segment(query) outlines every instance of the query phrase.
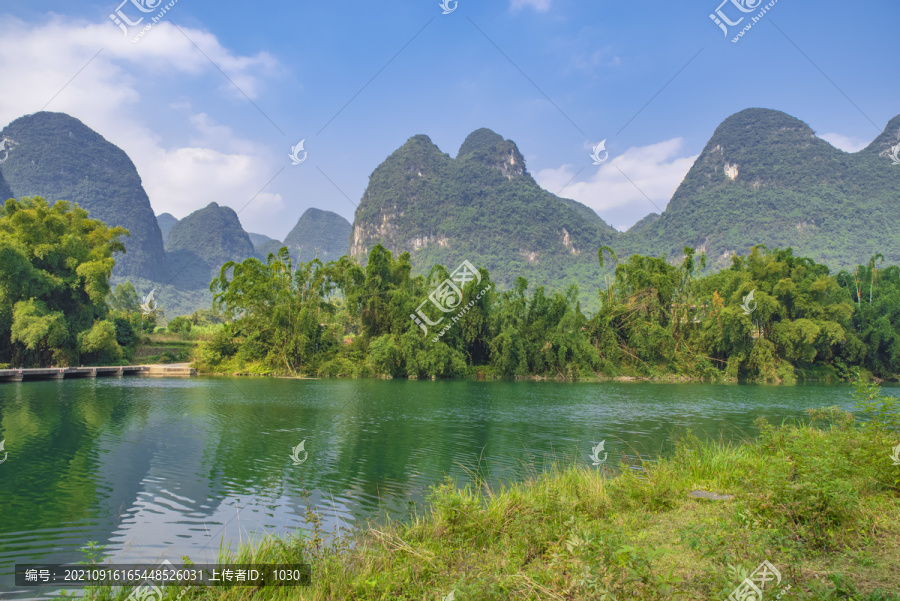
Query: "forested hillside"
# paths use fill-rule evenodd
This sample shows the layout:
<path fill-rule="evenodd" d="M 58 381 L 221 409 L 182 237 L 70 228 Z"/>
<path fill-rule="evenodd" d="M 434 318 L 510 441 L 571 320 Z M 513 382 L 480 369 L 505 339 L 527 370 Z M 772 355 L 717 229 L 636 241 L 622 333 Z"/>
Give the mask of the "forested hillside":
<path fill-rule="evenodd" d="M 169 213 L 162 213 L 156 217 L 162 236 L 164 243 L 171 229 L 179 220 Z"/>
<path fill-rule="evenodd" d="M 1 171 L 0 174 L 0 201 L 4 201 L 14 196 L 8 184 L 4 178 Z"/>
<path fill-rule="evenodd" d="M 424 135 L 415 136 L 375 169 L 355 215 L 350 252 L 354 258 L 365 261 L 370 250 L 378 243 L 395 253 L 410 252 L 414 273 L 425 273 L 436 263 L 453 268 L 464 260 L 489 270 L 499 286 L 509 290 L 518 276 L 561 290 L 572 283 L 584 287 L 599 279 L 601 271 L 596 261 L 596 251 L 601 245 L 613 243 L 618 234 L 589 208 L 571 200 L 563 200 L 540 188 L 528 172 L 523 157 L 514 143 L 487 129 L 480 129 L 468 136 L 454 159 L 443 153 Z"/>
<path fill-rule="evenodd" d="M 638 223 L 614 247 L 621 253 L 661 254 L 677 261 L 685 245 L 705 251 L 716 267 L 726 266 L 731 253 L 745 254 L 752 245 L 792 246 L 797 253 L 838 269 L 866 262 L 874 253 L 882 253 L 888 262 L 900 262 L 900 167 L 886 157 L 886 151 L 900 140 L 900 116 L 891 121 L 884 132 L 863 151 L 848 154 L 816 136 L 807 124 L 784 113 L 766 109 L 747 109 L 728 118 L 718 127 L 661 216 L 652 223 Z"/>
<path fill-rule="evenodd" d="M 75 118 L 62 113 L 39 112 L 16 119 L 0 132 L 0 140 L 5 139 L 12 149 L 7 160 L 0 165 L 0 170 L 16 198 L 39 195 L 51 201 L 64 200 L 76 203 L 94 219 L 98 219 L 111 226 L 123 226 L 131 234 L 124 239 L 126 254 L 117 258 L 115 274 L 123 276 L 135 275 L 162 282 L 168 274 L 160 229 L 136 168 L 126 153 Z"/>

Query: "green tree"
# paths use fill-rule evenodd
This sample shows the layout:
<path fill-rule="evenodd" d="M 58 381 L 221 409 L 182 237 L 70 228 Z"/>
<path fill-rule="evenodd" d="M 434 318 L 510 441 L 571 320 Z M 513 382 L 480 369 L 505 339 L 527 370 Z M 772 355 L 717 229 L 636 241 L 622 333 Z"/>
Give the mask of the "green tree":
<path fill-rule="evenodd" d="M 82 356 L 86 363 L 113 364 L 118 363 L 122 357 L 122 351 L 117 342 L 115 325 L 109 321 L 104 320 L 96 322 L 90 330 L 79 333 L 78 338 L 79 345 Z"/>
<path fill-rule="evenodd" d="M 185 336 L 191 333 L 192 326 L 191 322 L 187 317 L 179 316 L 172 319 L 167 325 L 167 332 L 173 333 Z"/>
<path fill-rule="evenodd" d="M 890 266 L 876 271 L 875 257 L 865 266 L 858 266 L 853 273 L 843 271 L 836 275 L 836 282 L 845 290 L 856 305 L 840 359 L 847 365 L 861 365 L 883 379 L 900 373 L 900 266 Z M 862 283 L 862 287 L 857 287 L 858 282 Z"/>
<path fill-rule="evenodd" d="M 116 335 L 116 341 L 123 349 L 126 347 L 133 347 L 137 341 L 137 335 L 132 324 L 128 319 L 121 317 L 116 317 L 113 319 Z"/>
<path fill-rule="evenodd" d="M 527 280 L 518 277 L 513 290 L 501 294 L 498 301 L 493 330 L 495 334 L 491 344 L 492 362 L 502 375 L 520 375 L 535 374 L 571 377 L 589 374 L 599 366 L 597 354 L 590 344 L 585 332 L 587 321 L 580 308 L 577 288 L 571 286 L 564 295 L 558 292 L 548 295 L 542 287 L 538 287 L 529 299 L 526 294 Z"/>
<path fill-rule="evenodd" d="M 140 299 L 134 287 L 129 280 L 125 282 L 117 285 L 110 293 L 107 303 L 110 310 L 131 313 L 140 311 Z"/>
<path fill-rule="evenodd" d="M 843 349 L 854 308 L 849 295 L 829 273 L 828 268 L 807 258 L 795 257 L 791 249 L 768 249 L 757 245 L 747 257 L 734 256 L 732 268 L 705 278 L 702 285 L 707 305 L 714 304 L 712 297 L 725 299 L 721 307 L 714 312 L 713 319 L 704 320 L 700 337 L 708 352 L 720 360 L 728 361 L 733 376 L 764 380 L 792 379 L 795 366 L 807 366 L 817 363 L 839 367 L 835 362 Z M 740 305 L 750 292 L 754 293 L 755 310 L 748 314 Z"/>
<path fill-rule="evenodd" d="M 317 260 L 302 264 L 295 270 L 286 247 L 282 247 L 277 255 L 270 254 L 265 264 L 255 258 L 246 259 L 242 263 L 228 262 L 221 269 L 219 277 L 213 280 L 210 288 L 214 295 L 214 309 L 223 311 L 227 319 L 234 320 L 234 332 L 245 337 L 238 354 L 242 352 L 248 357 L 260 357 L 269 368 L 295 373 L 314 369 L 321 360 L 320 354 L 326 354 L 336 346 L 335 332 L 329 327 L 328 318 L 334 313 L 334 306 L 328 300 L 335 286 L 331 273 Z"/>
<path fill-rule="evenodd" d="M 86 211 L 69 202 L 59 201 L 50 206 L 42 197 L 7 200 L 0 214 L 0 361 L 19 365 L 78 364 L 80 357 L 79 335 L 94 328 L 95 322 L 104 320 L 108 312 L 106 299 L 110 291 L 109 278 L 114 265 L 113 253 L 125 251 L 120 238 L 128 232 L 120 227 L 110 228 L 98 220 L 89 219 Z"/>
<path fill-rule="evenodd" d="M 69 334 L 64 313 L 60 311 L 50 311 L 45 303 L 31 299 L 17 302 L 14 309 L 11 332 L 11 339 L 13 343 L 19 343 L 38 357 L 43 357 L 58 361 L 74 358 L 73 354 L 65 347 Z"/>

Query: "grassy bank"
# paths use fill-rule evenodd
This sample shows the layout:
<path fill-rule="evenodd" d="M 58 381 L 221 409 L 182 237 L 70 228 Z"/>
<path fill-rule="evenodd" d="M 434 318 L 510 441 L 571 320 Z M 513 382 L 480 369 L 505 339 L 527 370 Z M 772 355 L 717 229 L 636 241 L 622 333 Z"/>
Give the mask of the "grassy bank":
<path fill-rule="evenodd" d="M 131 361 L 132 365 L 151 364 L 180 363 L 193 361 L 199 346 L 204 340 L 201 333 L 194 333 L 189 336 L 167 333 L 145 335 L 136 346 Z"/>
<path fill-rule="evenodd" d="M 766 559 L 781 572 L 782 583 L 766 588 L 764 599 L 843 599 L 861 601 L 900 601 L 900 467 L 890 459 L 900 431 L 897 401 L 881 395 L 875 385 L 857 386 L 858 419 L 838 409 L 812 410 L 806 423 L 772 425 L 760 420 L 760 437 L 739 445 L 684 436 L 673 454 L 658 461 L 625 466 L 614 472 L 576 458 L 516 485 L 493 489 L 479 481 L 460 490 L 449 481 L 433 490 L 428 504 L 407 522 L 373 524 L 362 533 L 328 541 L 316 512 L 306 512 L 313 532 L 295 539 L 268 538 L 222 559 L 237 563 L 311 563 L 314 581 L 308 588 L 165 590 L 168 599 L 292 599 L 316 600 L 380 599 L 439 600 L 453 592 L 453 600 L 511 599 L 608 600 L 691 599 L 723 600 Z M 696 490 L 731 495 L 725 501 L 695 497 Z M 93 599 L 112 598 L 109 590 L 94 590 Z"/>

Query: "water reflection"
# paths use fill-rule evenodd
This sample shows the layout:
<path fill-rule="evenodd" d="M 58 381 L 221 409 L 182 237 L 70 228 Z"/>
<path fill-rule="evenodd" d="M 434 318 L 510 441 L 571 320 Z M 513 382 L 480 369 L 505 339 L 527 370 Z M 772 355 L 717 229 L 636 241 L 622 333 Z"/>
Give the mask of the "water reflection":
<path fill-rule="evenodd" d="M 10 591 L 13 562 L 79 562 L 79 549 L 92 540 L 107 545 L 106 553 L 117 562 L 154 563 L 187 555 L 197 562 L 215 560 L 221 541 L 234 545 L 268 534 L 288 534 L 304 528 L 307 504 L 320 509 L 328 532 L 385 513 L 401 518 L 409 514 L 410 502 L 421 503 L 428 488 L 448 475 L 463 484 L 476 472 L 493 484 L 543 470 L 555 456 L 588 463 L 592 446 L 603 439 L 612 466 L 622 457 L 653 457 L 670 449 L 674 436 L 689 429 L 710 436 L 753 436 L 753 420 L 762 415 L 773 421 L 802 416 L 805 408 L 851 404 L 848 386 L 732 386 L 689 384 L 612 383 L 351 381 L 207 378 L 184 380 L 127 378 L 18 383 L 0 385 L 0 439 L 5 438 L 9 458 L 0 468 L 0 588 Z M 295 466 L 290 453 L 302 439 L 309 459 Z"/>

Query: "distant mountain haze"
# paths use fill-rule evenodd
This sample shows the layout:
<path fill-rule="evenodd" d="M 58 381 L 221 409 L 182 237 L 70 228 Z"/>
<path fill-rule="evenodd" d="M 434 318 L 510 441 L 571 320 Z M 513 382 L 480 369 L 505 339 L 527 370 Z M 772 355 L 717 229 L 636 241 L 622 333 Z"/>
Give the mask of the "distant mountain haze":
<path fill-rule="evenodd" d="M 254 247 L 248 235 L 242 228 L 236 213 L 233 209 L 212 202 L 204 208 L 196 211 L 173 225 L 166 242 L 166 251 L 174 277 L 172 284 L 178 288 L 187 289 L 208 288 L 212 278 L 218 276 L 221 266 L 228 261 L 241 261 L 249 257 L 255 256 Z"/>
<path fill-rule="evenodd" d="M 248 232 L 248 235 L 254 247 L 260 246 L 263 243 L 272 241 L 273 239 L 265 235 L 261 234 L 254 233 Z"/>
<path fill-rule="evenodd" d="M 163 240 L 165 241 L 171 229 L 178 221 L 178 219 L 168 213 L 157 215 L 157 222 L 161 231 Z"/>
<path fill-rule="evenodd" d="M 314 208 L 309 208 L 302 215 L 295 226 L 285 238 L 284 245 L 288 247 L 292 258 L 305 262 L 318 258 L 324 263 L 336 260 L 348 253 L 350 234 L 352 230 L 351 224 L 343 217 L 335 213 Z"/>
<path fill-rule="evenodd" d="M 278 252 L 285 244 L 277 240 L 271 239 L 256 246 L 255 247 L 255 254 L 261 261 L 265 262 L 269 254 L 277 254 Z"/>
<path fill-rule="evenodd" d="M 261 234 L 248 233 L 249 236 L 254 245 L 255 254 L 261 261 L 265 262 L 269 254 L 276 254 L 284 244 L 280 241 Z"/>

